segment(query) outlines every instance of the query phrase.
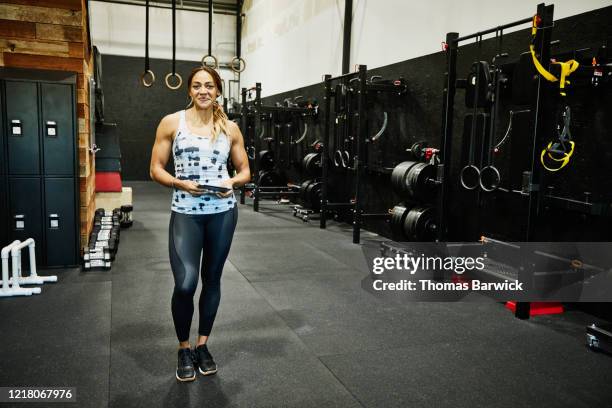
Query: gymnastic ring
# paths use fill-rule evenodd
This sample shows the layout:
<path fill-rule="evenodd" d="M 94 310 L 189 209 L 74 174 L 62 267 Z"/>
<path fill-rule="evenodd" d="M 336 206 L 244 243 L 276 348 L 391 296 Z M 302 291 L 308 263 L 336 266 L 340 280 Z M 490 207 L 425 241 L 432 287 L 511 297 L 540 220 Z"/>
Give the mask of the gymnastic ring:
<path fill-rule="evenodd" d="M 246 63 L 244 59 L 236 56 L 230 62 L 230 67 L 234 72 L 239 73 L 243 72 L 244 71 L 246 67 Z M 238 69 L 236 69 L 236 60 L 238 63 Z"/>
<path fill-rule="evenodd" d="M 155 80 L 155 76 L 152 70 L 146 70 L 141 74 L 140 78 L 142 85 L 146 87 L 150 87 L 154 84 Z M 150 76 L 151 80 L 150 83 L 146 81 L 147 76 Z"/>
<path fill-rule="evenodd" d="M 334 164 L 336 167 L 340 167 L 343 162 L 342 152 L 340 150 L 336 150 L 334 153 L 334 161 L 333 159 Z"/>
<path fill-rule="evenodd" d="M 182 77 L 177 73 L 168 73 L 165 77 L 165 82 L 166 86 L 170 89 L 175 90 L 181 87 L 182 83 Z M 169 80 L 171 77 L 175 77 L 178 78 L 178 84 L 175 86 L 170 85 Z"/>
<path fill-rule="evenodd" d="M 491 165 L 489 165 L 480 170 L 479 181 L 480 186 L 483 190 L 487 192 L 491 192 L 495 190 L 499 187 L 501 177 L 498 169 Z M 487 182 L 483 182 L 483 178 L 486 178 L 488 175 L 492 178 Z"/>
<path fill-rule="evenodd" d="M 476 166 L 472 165 L 467 165 L 462 168 L 460 175 L 460 182 L 463 187 L 468 190 L 473 190 L 477 188 L 479 184 L 480 176 L 480 170 Z M 474 179 L 472 183 L 466 182 L 466 176 L 472 176 Z"/>
<path fill-rule="evenodd" d="M 343 161 L 343 167 L 350 167 L 350 153 L 346 150 L 342 152 L 343 158 L 342 163 Z"/>
<path fill-rule="evenodd" d="M 202 66 L 214 69 L 218 69 L 219 65 L 218 63 L 218 59 L 214 56 L 209 54 L 207 55 L 205 55 L 201 60 Z M 207 57 L 208 59 L 212 58 L 214 62 L 214 63 L 212 66 L 206 63 Z"/>

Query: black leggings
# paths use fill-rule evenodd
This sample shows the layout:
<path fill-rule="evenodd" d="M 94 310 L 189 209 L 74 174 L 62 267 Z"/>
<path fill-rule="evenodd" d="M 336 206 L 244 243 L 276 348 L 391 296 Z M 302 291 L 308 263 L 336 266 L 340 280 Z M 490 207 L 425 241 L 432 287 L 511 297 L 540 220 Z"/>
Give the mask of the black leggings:
<path fill-rule="evenodd" d="M 176 333 L 180 342 L 188 341 L 194 308 L 193 299 L 198 282 L 198 271 L 201 274 L 203 285 L 199 303 L 199 334 L 206 337 L 210 334 L 220 301 L 221 290 L 220 284 L 223 267 L 229 252 L 237 220 L 238 210 L 236 205 L 234 208 L 221 213 L 197 215 L 184 214 L 172 212 L 169 229 L 169 245 L 170 261 L 175 283 L 171 306 Z M 200 258 L 203 252 L 202 260 L 200 268 Z"/>

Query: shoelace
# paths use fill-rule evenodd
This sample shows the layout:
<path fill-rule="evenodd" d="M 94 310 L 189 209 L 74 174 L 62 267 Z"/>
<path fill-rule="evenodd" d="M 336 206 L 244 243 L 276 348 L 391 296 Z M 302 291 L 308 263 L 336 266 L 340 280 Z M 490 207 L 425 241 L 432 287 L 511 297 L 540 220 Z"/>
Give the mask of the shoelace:
<path fill-rule="evenodd" d="M 191 350 L 187 349 L 183 349 L 186 351 L 181 350 L 180 354 L 179 355 L 180 362 L 182 367 L 188 366 L 192 366 L 193 362 L 191 354 Z"/>

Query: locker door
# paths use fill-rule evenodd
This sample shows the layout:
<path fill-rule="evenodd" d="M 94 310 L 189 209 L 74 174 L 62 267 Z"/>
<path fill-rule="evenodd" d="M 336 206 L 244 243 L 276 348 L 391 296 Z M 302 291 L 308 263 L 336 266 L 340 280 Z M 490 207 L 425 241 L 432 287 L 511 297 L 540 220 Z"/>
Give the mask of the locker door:
<path fill-rule="evenodd" d="M 45 178 L 45 218 L 44 223 L 46 231 L 46 257 L 48 266 L 65 266 L 77 264 L 77 246 L 75 210 L 76 206 L 75 195 L 75 187 L 73 178 Z"/>
<path fill-rule="evenodd" d="M 8 217 L 7 219 L 8 211 L 7 197 L 6 180 L 6 176 L 0 174 L 0 247 L 5 247 L 8 243 Z"/>
<path fill-rule="evenodd" d="M 6 81 L 5 87 L 6 119 L 7 123 L 8 155 L 9 168 L 8 173 L 12 175 L 40 175 L 39 131 L 37 97 L 37 87 L 35 83 L 15 81 Z"/>
<path fill-rule="evenodd" d="M 75 155 L 74 147 L 75 139 L 73 117 L 73 87 L 69 84 L 57 84 L 41 83 L 41 90 L 42 139 L 43 151 L 44 175 L 74 175 L 75 171 L 74 167 Z"/>
<path fill-rule="evenodd" d="M 5 168 L 6 164 L 5 148 L 6 138 L 6 131 L 3 120 L 3 116 L 4 108 L 2 88 L 3 88 L 3 83 L 4 82 L 0 81 L 0 175 L 5 174 L 6 170 Z"/>
<path fill-rule="evenodd" d="M 42 234 L 41 211 L 41 186 L 39 177 L 9 177 L 9 241 L 17 239 L 22 241 L 28 238 L 33 238 L 35 242 L 37 264 L 43 264 L 44 260 L 41 257 L 43 253 L 41 250 L 43 246 Z"/>

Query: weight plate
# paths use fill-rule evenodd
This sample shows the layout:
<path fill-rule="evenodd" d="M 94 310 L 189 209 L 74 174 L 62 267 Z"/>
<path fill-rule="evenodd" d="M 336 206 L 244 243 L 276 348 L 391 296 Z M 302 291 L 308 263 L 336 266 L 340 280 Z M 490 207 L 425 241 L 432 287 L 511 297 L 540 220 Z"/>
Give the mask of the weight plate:
<path fill-rule="evenodd" d="M 269 170 L 273 170 L 275 165 L 274 155 L 272 151 L 268 150 L 263 150 L 259 152 L 259 166 L 260 170 L 269 171 Z"/>
<path fill-rule="evenodd" d="M 392 211 L 391 222 L 391 229 L 394 237 L 400 238 L 403 234 L 403 227 L 404 221 L 408 212 L 406 206 L 402 203 L 401 203 L 393 207 Z"/>
<path fill-rule="evenodd" d="M 281 176 L 280 178 L 279 174 L 273 171 L 263 171 L 263 170 L 259 172 L 258 185 L 262 187 L 280 186 L 282 183 Z"/>
<path fill-rule="evenodd" d="M 405 193 L 406 189 L 404 181 L 409 169 L 417 163 L 412 161 L 406 161 L 399 164 L 394 168 L 392 172 L 391 177 L 392 186 L 395 192 L 401 195 Z"/>
<path fill-rule="evenodd" d="M 419 162 L 409 169 L 404 182 L 406 193 L 411 197 L 423 201 L 430 201 L 435 191 L 435 185 L 429 181 L 435 179 L 436 175 L 436 170 L 435 166 L 424 162 Z"/>
<path fill-rule="evenodd" d="M 322 182 L 313 182 L 308 186 L 309 194 L 309 201 L 311 209 L 318 211 L 320 210 L 321 198 Z"/>
<path fill-rule="evenodd" d="M 435 237 L 436 224 L 435 223 L 435 211 L 432 207 L 416 206 L 409 210 L 405 218 L 403 225 L 404 237 L 411 241 L 432 241 Z"/>
<path fill-rule="evenodd" d="M 307 200 L 307 196 L 306 192 L 308 185 L 314 181 L 315 180 L 309 179 L 304 181 L 303 181 L 300 187 L 300 197 L 301 199 L 303 204 L 306 204 Z"/>

